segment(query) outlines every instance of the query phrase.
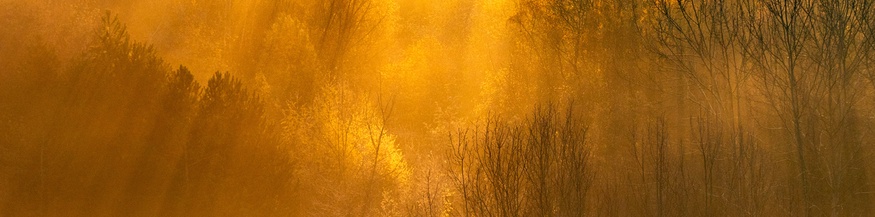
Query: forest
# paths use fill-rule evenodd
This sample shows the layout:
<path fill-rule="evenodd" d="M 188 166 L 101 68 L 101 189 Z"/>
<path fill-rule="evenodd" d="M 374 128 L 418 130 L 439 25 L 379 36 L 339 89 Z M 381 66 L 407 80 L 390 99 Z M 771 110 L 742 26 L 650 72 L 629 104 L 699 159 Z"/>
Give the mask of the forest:
<path fill-rule="evenodd" d="M 0 0 L 0 216 L 492 216 L 871 216 L 875 211 L 875 0 L 215 0 Z"/>

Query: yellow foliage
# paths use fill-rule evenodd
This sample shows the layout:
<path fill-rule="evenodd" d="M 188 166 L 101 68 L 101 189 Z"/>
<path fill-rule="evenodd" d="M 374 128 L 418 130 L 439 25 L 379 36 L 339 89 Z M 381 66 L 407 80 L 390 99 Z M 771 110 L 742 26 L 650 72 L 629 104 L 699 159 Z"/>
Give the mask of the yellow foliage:
<path fill-rule="evenodd" d="M 380 202 L 375 204 L 393 204 L 389 201 L 397 198 L 400 189 L 407 185 L 410 175 L 410 171 L 403 154 L 396 144 L 395 136 L 388 133 L 383 123 L 385 116 L 375 109 L 364 95 L 352 92 L 342 87 L 325 87 L 313 105 L 303 108 L 290 109 L 283 123 L 286 133 L 285 137 L 288 142 L 299 146 L 301 151 L 295 158 L 304 163 L 302 170 L 310 177 L 320 177 L 310 181 L 308 185 L 324 187 L 324 183 L 339 183 L 349 189 L 341 191 L 340 195 L 330 196 L 323 200 L 314 202 L 333 204 L 332 207 L 342 207 L 351 204 L 344 204 L 345 198 L 366 198 L 359 200 Z M 372 209 L 366 201 L 361 209 L 365 210 Z"/>

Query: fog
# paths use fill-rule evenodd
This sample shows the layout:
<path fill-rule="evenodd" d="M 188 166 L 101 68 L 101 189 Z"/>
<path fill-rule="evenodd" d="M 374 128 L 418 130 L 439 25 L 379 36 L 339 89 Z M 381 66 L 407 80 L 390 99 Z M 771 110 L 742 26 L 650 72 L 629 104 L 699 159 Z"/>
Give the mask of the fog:
<path fill-rule="evenodd" d="M 875 209 L 875 90 L 875 0 L 655 0 L 239 0 L 233 1 L 141 0 L 0 0 L 0 216 L 869 216 Z"/>

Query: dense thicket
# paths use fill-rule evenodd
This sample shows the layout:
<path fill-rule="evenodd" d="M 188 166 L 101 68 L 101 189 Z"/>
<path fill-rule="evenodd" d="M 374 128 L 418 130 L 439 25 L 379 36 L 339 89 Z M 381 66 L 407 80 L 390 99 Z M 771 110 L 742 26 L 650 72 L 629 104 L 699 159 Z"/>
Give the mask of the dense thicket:
<path fill-rule="evenodd" d="M 276 203 L 294 198 L 290 191 L 293 181 L 289 150 L 280 145 L 279 128 L 276 122 L 267 121 L 260 98 L 243 87 L 240 81 L 225 73 L 216 73 L 203 89 L 184 66 L 171 71 L 148 45 L 131 41 L 122 23 L 107 13 L 88 50 L 64 68 L 58 67 L 51 51 L 33 52 L 45 48 L 38 44 L 30 44 L 32 50 L 20 52 L 22 60 L 7 66 L 15 67 L 4 75 L 18 76 L 3 79 L 4 89 L 3 159 L 4 215 L 16 216 L 87 215 L 187 216 L 192 215 L 250 215 L 255 210 L 263 210 L 262 214 L 291 214 L 292 210 Z M 273 168 L 255 171 L 250 168 Z"/>
<path fill-rule="evenodd" d="M 875 209 L 873 152 L 875 64 L 875 0 L 683 0 L 627 1 L 623 0 L 403 1 L 338 0 L 322 1 L 135 1 L 17 2 L 0 0 L 0 145 L 0 216 L 19 216 L 867 216 Z"/>

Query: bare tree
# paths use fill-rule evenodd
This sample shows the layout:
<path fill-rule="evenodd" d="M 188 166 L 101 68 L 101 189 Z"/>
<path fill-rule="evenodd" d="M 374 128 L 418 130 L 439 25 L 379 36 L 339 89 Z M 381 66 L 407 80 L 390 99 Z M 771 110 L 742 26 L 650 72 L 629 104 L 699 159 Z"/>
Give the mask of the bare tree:
<path fill-rule="evenodd" d="M 748 2 L 749 23 L 746 28 L 750 38 L 746 53 L 752 57 L 761 86 L 761 91 L 769 101 L 794 144 L 801 184 L 801 193 L 805 215 L 827 214 L 840 215 L 847 201 L 852 201 L 849 191 L 857 180 L 860 162 L 858 132 L 856 128 L 856 107 L 860 89 L 859 74 L 866 66 L 865 56 L 871 56 L 872 48 L 864 36 L 872 20 L 872 1 L 839 1 L 797 0 L 793 1 L 776 1 Z"/>
<path fill-rule="evenodd" d="M 816 88 L 812 92 L 812 114 L 815 118 L 812 122 L 819 125 L 811 139 L 815 141 L 815 148 L 820 154 L 816 155 L 819 164 L 818 175 L 825 178 L 825 190 L 820 194 L 826 194 L 826 197 L 818 197 L 819 200 L 830 199 L 819 203 L 829 208 L 823 208 L 823 213 L 828 213 L 833 216 L 850 214 L 848 210 L 865 211 L 857 208 L 867 207 L 870 199 L 857 196 L 863 190 L 857 186 L 864 186 L 865 178 L 863 173 L 862 148 L 860 138 L 858 111 L 857 107 L 864 85 L 861 81 L 861 73 L 865 67 L 865 58 L 875 53 L 872 47 L 862 36 L 868 34 L 865 30 L 872 22 L 874 13 L 873 1 L 864 0 L 838 1 L 816 1 L 811 11 L 812 27 L 812 48 L 808 54 L 813 66 L 811 70 L 815 75 Z"/>
<path fill-rule="evenodd" d="M 525 124 L 516 125 L 497 119 L 489 119 L 481 131 L 475 131 L 474 136 L 468 136 L 470 131 L 462 131 L 451 136 L 452 146 L 450 169 L 451 175 L 456 191 L 460 193 L 464 215 L 477 216 L 582 216 L 586 214 L 588 193 L 595 174 L 590 166 L 589 156 L 590 151 L 586 141 L 586 128 L 571 110 L 562 115 L 551 106 L 533 112 Z"/>
<path fill-rule="evenodd" d="M 752 41 L 746 51 L 753 59 L 761 89 L 777 112 L 782 124 L 792 139 L 798 166 L 801 188 L 801 193 L 805 215 L 811 214 L 811 194 L 807 153 L 811 144 L 804 127 L 806 108 L 809 104 L 808 98 L 811 94 L 812 87 L 806 85 L 815 76 L 810 72 L 804 70 L 802 55 L 805 49 L 805 45 L 810 39 L 811 22 L 807 10 L 811 8 L 811 1 L 807 0 L 778 1 L 770 0 L 759 2 L 747 2 L 746 8 L 752 19 L 747 22 L 747 32 Z"/>
<path fill-rule="evenodd" d="M 324 61 L 324 69 L 328 70 L 329 74 L 329 80 L 338 79 L 342 77 L 341 71 L 344 66 L 345 62 L 349 60 L 348 54 L 353 48 L 361 45 L 369 35 L 373 32 L 377 25 L 378 20 L 373 20 L 372 14 L 373 6 L 371 0 L 331 0 L 320 3 L 316 9 L 320 14 L 315 17 L 316 29 L 319 33 L 317 37 L 318 57 Z"/>

